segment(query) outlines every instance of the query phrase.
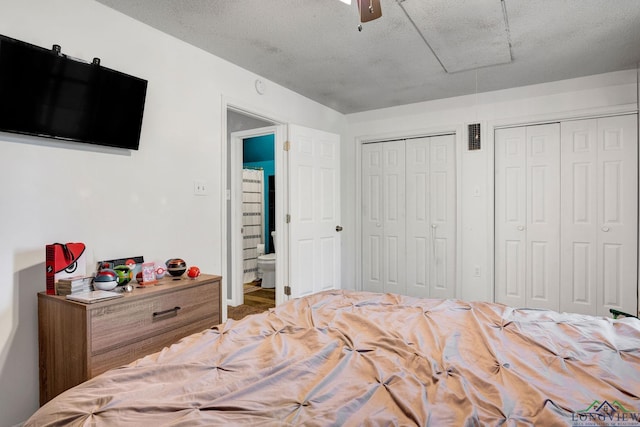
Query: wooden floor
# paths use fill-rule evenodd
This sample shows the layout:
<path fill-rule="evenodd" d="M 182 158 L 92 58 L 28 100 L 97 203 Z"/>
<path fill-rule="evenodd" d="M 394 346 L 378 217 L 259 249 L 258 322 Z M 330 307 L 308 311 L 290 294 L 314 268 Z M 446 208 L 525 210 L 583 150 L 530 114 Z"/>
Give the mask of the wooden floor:
<path fill-rule="evenodd" d="M 239 320 L 249 315 L 263 312 L 271 308 L 275 307 L 275 288 L 260 288 L 259 283 L 255 283 L 245 284 L 244 304 L 235 307 L 229 306 L 227 307 L 228 311 L 227 317 L 230 319 Z"/>

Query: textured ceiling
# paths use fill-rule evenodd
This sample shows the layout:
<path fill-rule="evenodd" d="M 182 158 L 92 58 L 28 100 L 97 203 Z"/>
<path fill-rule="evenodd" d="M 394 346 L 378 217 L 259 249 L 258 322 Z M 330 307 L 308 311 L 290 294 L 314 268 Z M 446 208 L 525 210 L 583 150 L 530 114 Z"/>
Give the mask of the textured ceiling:
<path fill-rule="evenodd" d="M 362 24 L 362 31 L 358 31 L 359 18 L 356 0 L 350 6 L 335 0 L 97 0 L 103 4 L 341 112 L 349 113 L 474 93 L 494 90 L 634 68 L 640 63 L 640 0 L 381 0 L 382 18 Z"/>

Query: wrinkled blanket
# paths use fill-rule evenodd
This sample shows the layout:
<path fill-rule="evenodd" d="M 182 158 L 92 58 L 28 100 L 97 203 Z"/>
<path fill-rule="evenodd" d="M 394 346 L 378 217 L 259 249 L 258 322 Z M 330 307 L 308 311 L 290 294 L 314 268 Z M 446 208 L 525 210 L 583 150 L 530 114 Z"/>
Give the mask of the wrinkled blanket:
<path fill-rule="evenodd" d="M 414 298 L 405 296 L 334 290 L 290 301 L 272 310 L 237 321 L 233 320 L 185 338 L 170 347 L 121 368 L 113 369 L 64 393 L 41 407 L 24 426 L 67 425 L 105 426 L 224 425 L 384 426 L 559 425 L 640 425 L 640 387 L 640 321 L 632 318 L 612 319 L 540 310 L 514 309 L 498 304 Z"/>

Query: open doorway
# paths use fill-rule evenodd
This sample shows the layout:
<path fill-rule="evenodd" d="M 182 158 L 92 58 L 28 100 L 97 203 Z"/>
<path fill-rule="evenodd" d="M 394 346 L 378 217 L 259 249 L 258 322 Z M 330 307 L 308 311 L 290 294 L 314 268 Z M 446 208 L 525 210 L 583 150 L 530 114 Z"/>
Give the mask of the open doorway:
<path fill-rule="evenodd" d="M 232 148 L 231 177 L 232 228 L 234 232 L 232 245 L 234 282 L 234 289 L 238 295 L 239 309 L 229 311 L 230 317 L 237 319 L 275 307 L 276 275 L 276 255 L 274 241 L 276 237 L 275 216 L 276 195 L 275 174 L 275 129 L 270 127 L 232 133 L 231 144 Z M 234 233 L 239 227 L 240 235 Z"/>
<path fill-rule="evenodd" d="M 259 299 L 263 304 L 269 299 L 272 306 L 283 300 L 282 287 L 284 260 L 275 258 L 275 242 L 271 232 L 278 228 L 278 218 L 282 217 L 284 194 L 284 185 L 279 185 L 284 179 L 284 156 L 277 148 L 283 144 L 285 125 L 227 106 L 228 161 L 227 166 L 227 247 L 226 256 L 227 272 L 225 279 L 227 290 L 227 306 L 236 307 L 245 304 L 245 288 L 248 288 L 251 299 Z M 265 283 L 269 292 L 254 292 L 261 289 Z M 275 259 L 260 260 L 260 267 L 258 258 L 268 256 Z"/>
<path fill-rule="evenodd" d="M 224 296 L 227 306 L 237 306 L 243 302 L 242 242 L 241 199 L 242 141 L 247 138 L 273 133 L 275 141 L 275 227 L 276 235 L 274 241 L 277 254 L 275 265 L 275 290 L 276 306 L 290 299 L 341 287 L 340 227 L 340 135 L 268 118 L 270 116 L 251 113 L 243 108 L 225 103 L 226 120 L 239 119 L 242 125 L 225 123 L 227 138 L 226 167 L 222 174 L 226 190 L 224 220 L 226 241 L 223 245 L 222 265 L 226 266 Z M 256 120 L 268 126 L 261 128 L 255 124 Z M 253 121 L 254 125 L 246 125 L 246 121 Z"/>

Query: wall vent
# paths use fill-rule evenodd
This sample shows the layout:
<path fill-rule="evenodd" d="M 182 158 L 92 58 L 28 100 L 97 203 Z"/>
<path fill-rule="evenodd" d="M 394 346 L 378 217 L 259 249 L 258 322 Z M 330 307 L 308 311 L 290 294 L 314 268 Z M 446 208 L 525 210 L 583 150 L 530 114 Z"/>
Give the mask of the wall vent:
<path fill-rule="evenodd" d="M 468 124 L 468 150 L 481 150 L 481 136 L 480 123 L 473 124 Z"/>

